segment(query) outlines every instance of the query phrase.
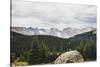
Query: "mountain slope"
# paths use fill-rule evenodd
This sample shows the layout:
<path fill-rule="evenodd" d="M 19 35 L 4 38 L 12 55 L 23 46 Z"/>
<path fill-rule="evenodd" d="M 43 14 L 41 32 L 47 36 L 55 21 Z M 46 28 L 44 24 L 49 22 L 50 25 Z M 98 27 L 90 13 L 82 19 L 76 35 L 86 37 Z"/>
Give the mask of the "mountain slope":
<path fill-rule="evenodd" d="M 40 50 L 44 52 L 43 53 L 46 51 L 47 54 L 45 54 L 42 56 L 44 57 L 40 57 L 40 55 L 43 55 L 40 53 L 36 54 L 32 56 L 37 56 L 38 59 L 45 57 L 43 58 L 47 59 L 44 61 L 45 60 L 41 60 L 42 61 L 44 62 L 42 63 L 48 63 L 51 62 L 57 58 L 61 53 L 71 50 L 78 50 L 80 53 L 81 51 L 81 53 L 85 59 L 85 60 L 89 59 L 90 60 L 96 60 L 96 33 L 93 32 L 95 31 L 92 31 L 76 35 L 76 36 L 66 39 L 53 36 L 47 35 L 25 35 L 21 34 L 11 31 L 11 38 L 10 36 L 11 42 L 11 55 L 13 52 L 16 56 L 16 58 L 22 56 L 24 56 L 24 53 L 28 53 L 26 55 L 30 56 L 29 54 L 30 50 L 35 50 L 33 51 L 38 52 L 37 48 L 38 49 L 42 49 Z M 41 61 L 39 60 L 36 61 L 40 63 L 40 62 Z M 31 47 L 35 46 L 34 49 Z M 36 55 L 40 54 L 39 56 L 38 56 Z M 27 59 L 26 57 L 25 59 Z M 46 55 L 46 58 L 45 56 Z M 46 61 L 47 60 L 47 62 Z"/>
<path fill-rule="evenodd" d="M 42 29 L 29 27 L 28 28 L 24 27 L 11 27 L 11 30 L 14 32 L 26 35 L 50 35 L 62 38 L 69 38 L 74 36 L 78 34 L 80 34 L 94 30 L 96 28 L 92 28 L 92 27 L 80 29 L 68 27 L 69 28 L 65 28 L 62 30 L 60 30 L 56 28 L 44 29 L 40 28 Z"/>
<path fill-rule="evenodd" d="M 52 52 L 53 49 L 58 50 L 62 47 L 63 48 L 67 50 L 66 47 L 67 49 L 68 45 L 67 43 L 66 45 L 67 39 L 64 39 L 52 36 L 48 35 L 37 35 L 29 36 L 20 34 L 15 32 L 11 32 L 11 51 L 14 52 L 12 51 L 17 52 L 19 52 L 17 51 L 22 52 L 18 49 L 22 49 L 20 48 L 24 49 L 22 51 L 26 51 L 30 49 L 31 47 L 32 41 L 35 40 L 39 40 L 36 42 L 40 43 L 40 46 L 42 42 L 43 42 L 48 45 L 49 48 Z M 26 49 L 26 47 L 27 47 L 27 48 Z M 55 49 L 55 47 L 56 47 L 56 48 Z"/>

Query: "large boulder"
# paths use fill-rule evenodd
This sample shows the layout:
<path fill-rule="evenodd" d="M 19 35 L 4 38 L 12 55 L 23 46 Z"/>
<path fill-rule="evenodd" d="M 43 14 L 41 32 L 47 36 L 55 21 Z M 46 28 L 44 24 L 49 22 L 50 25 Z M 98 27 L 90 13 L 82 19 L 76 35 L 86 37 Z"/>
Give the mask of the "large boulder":
<path fill-rule="evenodd" d="M 62 64 L 67 63 L 77 63 L 85 61 L 84 60 L 81 54 L 79 54 L 81 53 L 75 50 L 73 51 L 69 51 L 62 54 L 52 63 L 56 64 L 60 64 L 64 63 Z"/>

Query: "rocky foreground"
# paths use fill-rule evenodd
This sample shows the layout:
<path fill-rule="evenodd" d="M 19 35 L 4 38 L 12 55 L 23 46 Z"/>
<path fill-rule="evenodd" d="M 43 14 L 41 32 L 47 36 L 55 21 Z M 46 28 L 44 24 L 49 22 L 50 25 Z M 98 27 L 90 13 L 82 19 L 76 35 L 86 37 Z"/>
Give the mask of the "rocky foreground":
<path fill-rule="evenodd" d="M 84 60 L 81 54 L 79 54 L 81 53 L 75 50 L 73 51 L 69 51 L 62 54 L 54 61 L 54 64 L 58 64 L 71 63 L 79 63 L 84 61 Z"/>
<path fill-rule="evenodd" d="M 81 53 L 75 50 L 72 51 L 69 51 L 62 54 L 52 63 L 55 64 L 59 64 L 72 63 L 79 63 L 84 61 L 84 60 L 81 54 L 79 54 Z M 33 67 L 35 65 L 25 66 L 18 66 L 12 65 L 12 67 Z"/>

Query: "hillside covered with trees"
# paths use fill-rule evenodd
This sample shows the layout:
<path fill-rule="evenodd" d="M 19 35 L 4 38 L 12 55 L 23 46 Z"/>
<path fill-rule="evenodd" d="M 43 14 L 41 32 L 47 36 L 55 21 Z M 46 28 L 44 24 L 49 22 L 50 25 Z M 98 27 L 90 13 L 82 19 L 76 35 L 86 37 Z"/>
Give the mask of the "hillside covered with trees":
<path fill-rule="evenodd" d="M 40 64 L 51 63 L 60 55 L 64 52 L 72 50 L 78 50 L 83 56 L 85 61 L 93 61 L 91 60 L 95 61 L 96 59 L 96 33 L 95 35 L 92 31 L 90 32 L 85 33 L 77 35 L 74 37 L 67 39 L 60 38 L 52 36 L 46 35 L 36 35 L 30 36 L 24 35 L 17 33 L 11 31 L 11 35 L 10 40 L 11 38 L 10 42 L 11 40 L 11 54 L 10 52 L 11 58 L 11 63 L 15 63 L 13 62 L 17 61 L 21 62 L 19 61 L 27 62 L 27 63 L 32 65 L 33 64 Z"/>

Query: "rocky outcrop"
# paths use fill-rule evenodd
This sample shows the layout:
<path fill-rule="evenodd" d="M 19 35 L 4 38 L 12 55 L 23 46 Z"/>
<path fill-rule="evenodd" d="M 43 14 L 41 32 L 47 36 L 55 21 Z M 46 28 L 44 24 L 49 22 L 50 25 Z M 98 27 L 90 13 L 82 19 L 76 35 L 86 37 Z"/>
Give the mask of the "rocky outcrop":
<path fill-rule="evenodd" d="M 60 64 L 64 63 L 62 64 L 67 63 L 77 63 L 85 61 L 84 60 L 81 54 L 79 54 L 81 53 L 75 50 L 73 51 L 69 51 L 62 54 L 52 63 L 56 64 Z"/>

